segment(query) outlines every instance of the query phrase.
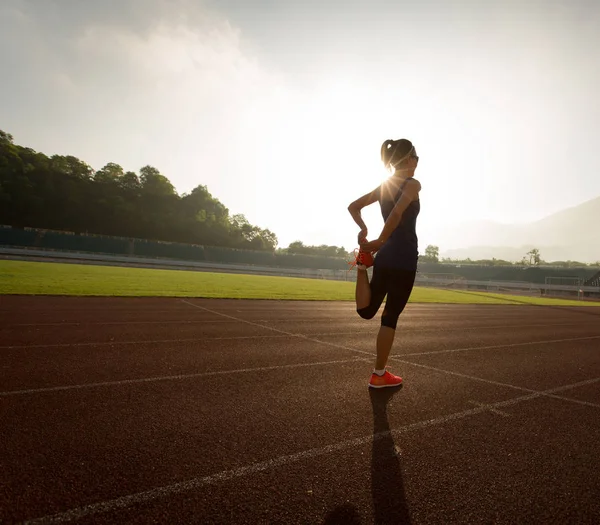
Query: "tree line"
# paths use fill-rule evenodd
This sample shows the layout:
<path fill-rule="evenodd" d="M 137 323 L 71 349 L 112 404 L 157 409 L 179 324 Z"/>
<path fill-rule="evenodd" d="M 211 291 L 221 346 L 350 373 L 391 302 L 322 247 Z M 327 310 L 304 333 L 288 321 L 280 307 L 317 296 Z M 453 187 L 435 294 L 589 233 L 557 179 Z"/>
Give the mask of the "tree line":
<path fill-rule="evenodd" d="M 348 257 L 349 253 L 342 247 L 322 245 L 308 246 L 299 241 L 290 244 L 288 248 L 278 248 L 278 239 L 273 231 L 251 224 L 243 214 L 231 214 L 226 206 L 210 194 L 205 185 L 199 185 L 187 194 L 179 195 L 167 177 L 150 165 L 142 167 L 138 173 L 126 171 L 117 163 L 109 163 L 97 171 L 83 161 L 73 156 L 46 155 L 15 143 L 11 134 L 0 130 L 0 224 L 44 229 L 216 246 L 264 251 L 277 251 L 300 254 Z"/>
<path fill-rule="evenodd" d="M 226 206 L 211 195 L 206 186 L 200 185 L 187 194 L 179 196 L 169 179 L 152 166 L 143 166 L 138 173 L 130 171 L 125 172 L 119 164 L 110 163 L 95 172 L 86 162 L 73 156 L 47 155 L 16 144 L 10 134 L 0 130 L 0 223 L 20 227 L 28 227 L 115 236 L 133 237 L 165 241 L 211 245 L 258 250 L 274 250 L 278 242 L 275 232 L 250 224 L 243 214 L 230 214 Z"/>

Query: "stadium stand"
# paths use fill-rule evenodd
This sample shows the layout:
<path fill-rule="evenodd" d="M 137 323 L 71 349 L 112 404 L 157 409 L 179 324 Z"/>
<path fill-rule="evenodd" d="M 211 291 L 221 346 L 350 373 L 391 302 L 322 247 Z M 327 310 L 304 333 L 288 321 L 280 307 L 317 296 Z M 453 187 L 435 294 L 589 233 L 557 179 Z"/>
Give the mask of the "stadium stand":
<path fill-rule="evenodd" d="M 86 234 L 30 228 L 16 228 L 0 225 L 0 246 L 16 248 L 35 248 L 51 251 L 114 255 L 185 261 L 190 261 L 316 271 L 321 272 L 323 276 L 336 275 L 347 270 L 349 258 L 257 251 L 129 238 Z M 472 264 L 462 264 L 419 262 L 419 274 L 424 277 L 449 279 L 457 283 L 464 279 L 476 281 L 488 281 L 521 282 L 543 284 L 550 278 L 576 280 L 589 286 L 600 286 L 600 272 L 595 268 L 588 267 L 568 268 L 513 266 L 488 266 Z"/>

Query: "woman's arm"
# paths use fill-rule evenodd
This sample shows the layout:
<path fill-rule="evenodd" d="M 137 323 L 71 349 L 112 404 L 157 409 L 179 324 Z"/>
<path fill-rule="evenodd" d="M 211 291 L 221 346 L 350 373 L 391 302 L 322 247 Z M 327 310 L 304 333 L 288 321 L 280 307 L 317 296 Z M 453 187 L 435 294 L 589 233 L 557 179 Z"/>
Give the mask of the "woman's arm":
<path fill-rule="evenodd" d="M 367 227 L 362 218 L 361 214 L 361 210 L 365 207 L 378 201 L 379 186 L 377 188 L 355 200 L 348 206 L 348 210 L 356 223 L 361 229 L 359 236 L 359 243 L 367 238 L 368 231 Z"/>
<path fill-rule="evenodd" d="M 371 252 L 376 251 L 380 249 L 400 223 L 403 213 L 412 201 L 415 201 L 421 189 L 420 183 L 414 179 L 409 179 L 406 184 L 401 197 L 396 204 L 387 219 L 380 235 L 377 239 L 363 245 L 363 250 Z"/>

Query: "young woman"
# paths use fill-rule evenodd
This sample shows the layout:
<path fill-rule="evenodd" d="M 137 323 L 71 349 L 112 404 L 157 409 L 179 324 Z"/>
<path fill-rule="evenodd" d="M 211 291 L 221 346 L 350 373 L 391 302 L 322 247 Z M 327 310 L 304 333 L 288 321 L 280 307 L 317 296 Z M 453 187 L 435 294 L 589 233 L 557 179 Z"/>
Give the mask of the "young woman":
<path fill-rule="evenodd" d="M 413 288 L 416 275 L 418 255 L 418 241 L 416 231 L 416 220 L 420 210 L 419 193 L 422 185 L 413 177 L 419 158 L 412 143 L 408 139 L 386 140 L 381 146 L 381 158 L 386 169 L 393 170 L 392 176 L 375 189 L 350 204 L 347 210 L 361 229 L 358 238 L 360 249 L 356 257 L 357 277 L 355 297 L 357 312 L 363 319 L 373 319 L 387 294 L 376 344 L 377 353 L 374 370 L 369 381 L 369 387 L 376 388 L 400 386 L 402 378 L 387 371 L 386 366 L 394 339 L 398 320 L 407 303 Z M 380 235 L 376 240 L 367 241 L 368 231 L 360 213 L 363 208 L 375 202 L 379 203 L 385 223 Z M 370 284 L 366 269 L 373 265 L 372 280 Z"/>

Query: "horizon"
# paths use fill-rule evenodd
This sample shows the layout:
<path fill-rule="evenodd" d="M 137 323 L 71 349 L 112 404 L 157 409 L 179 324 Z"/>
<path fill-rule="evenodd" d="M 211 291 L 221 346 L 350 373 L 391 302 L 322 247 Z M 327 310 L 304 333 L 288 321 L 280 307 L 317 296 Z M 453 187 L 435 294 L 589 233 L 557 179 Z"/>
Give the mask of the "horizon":
<path fill-rule="evenodd" d="M 180 195 L 202 184 L 234 214 L 244 214 L 251 223 L 275 232 L 282 248 L 297 240 L 309 245 L 337 245 L 352 251 L 358 230 L 347 211 L 347 205 L 388 176 L 379 159 L 379 148 L 384 139 L 405 137 L 413 140 L 421 159 L 415 175 L 422 183 L 422 209 L 417 225 L 421 253 L 429 243 L 440 247 L 440 254 L 457 247 L 443 243 L 464 222 L 525 225 L 600 197 L 600 180 L 594 176 L 595 143 L 600 136 L 600 107 L 594 94 L 600 90 L 600 37 L 594 29 L 600 20 L 600 7 L 581 2 L 480 5 L 374 1 L 368 8 L 351 2 L 339 11 L 333 2 L 317 6 L 234 1 L 223 2 L 182 0 L 176 2 L 127 0 L 96 5 L 91 2 L 10 0 L 0 7 L 0 66 L 8 72 L 0 105 L 0 128 L 13 136 L 16 143 L 50 155 L 74 155 L 98 170 L 111 161 L 137 173 L 143 165 L 152 165 L 169 179 Z M 375 204 L 362 213 L 373 238 L 384 224 Z"/>

